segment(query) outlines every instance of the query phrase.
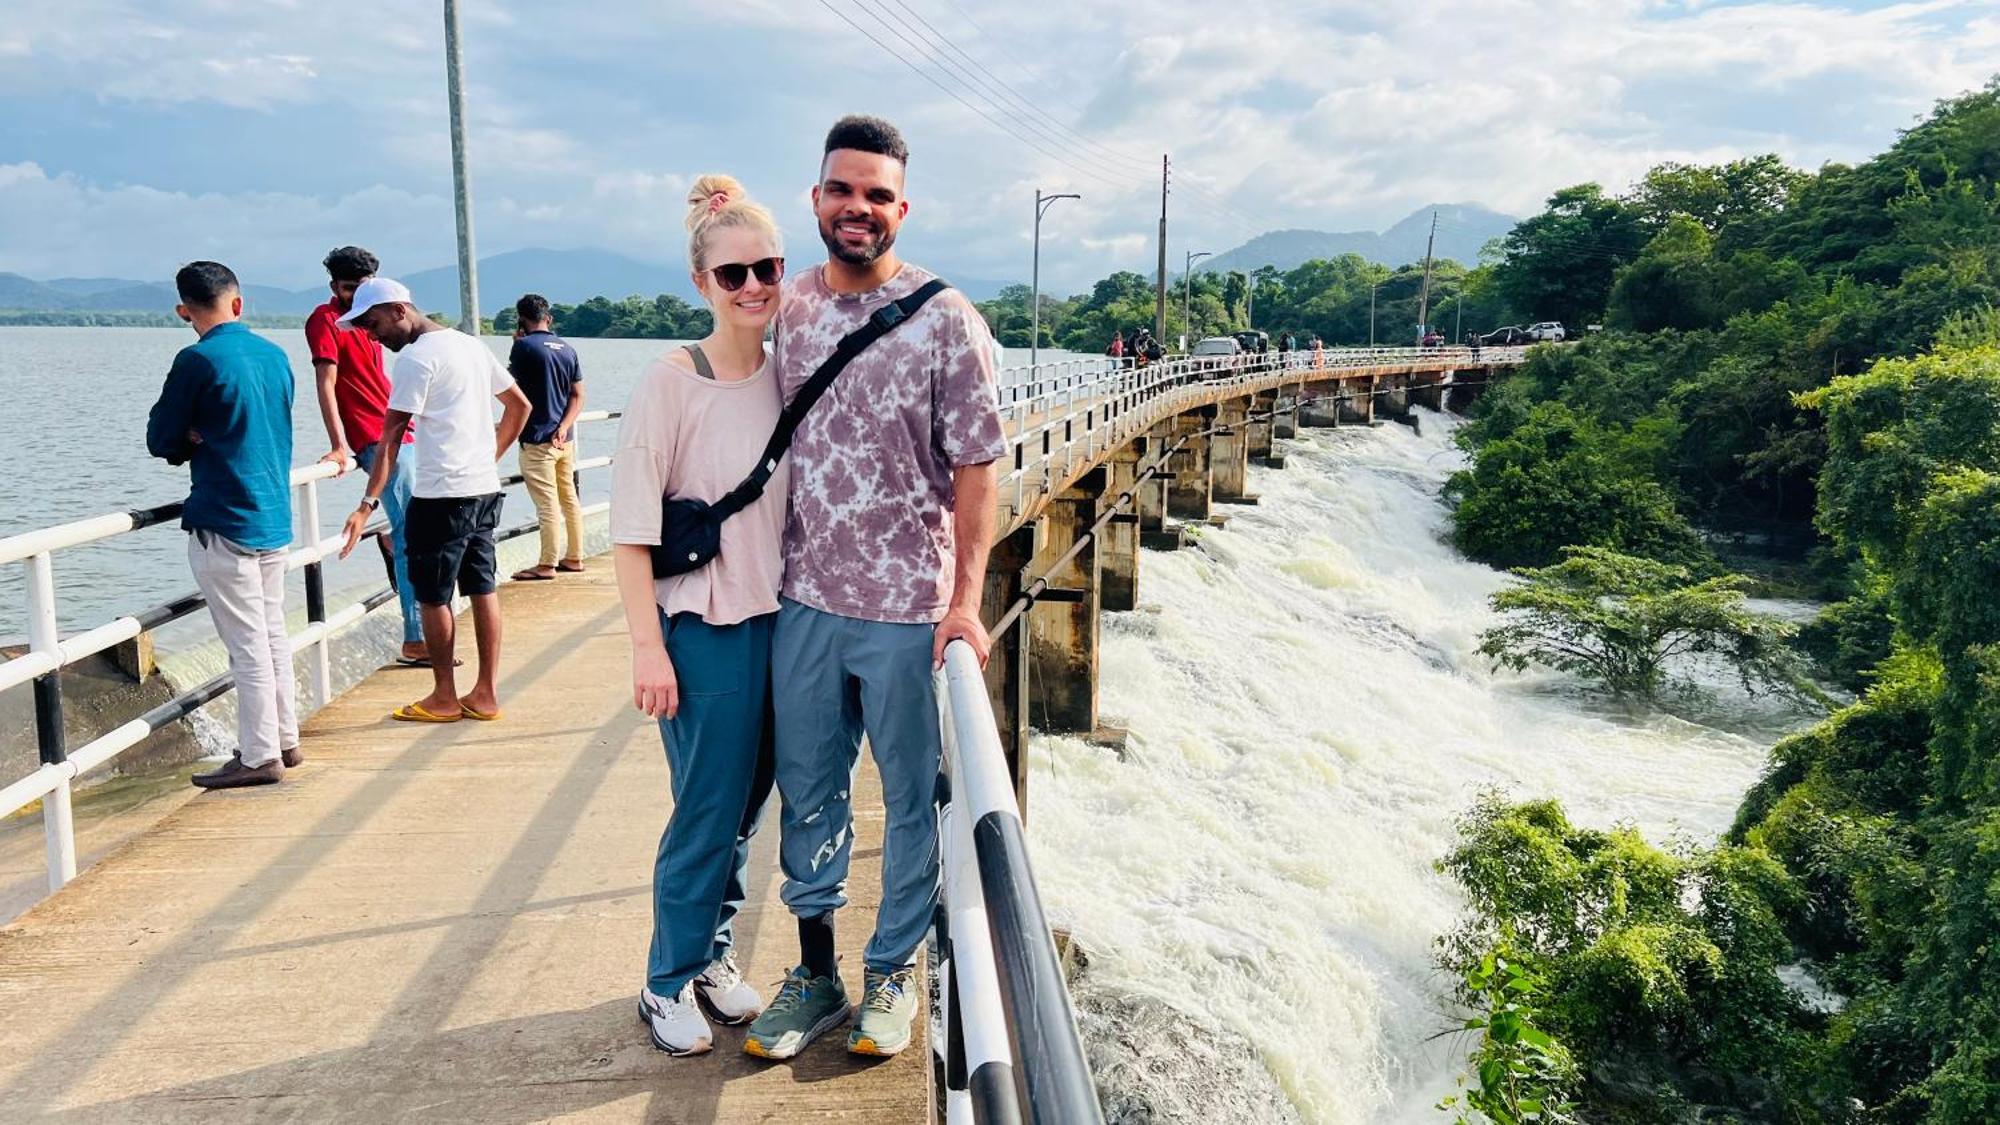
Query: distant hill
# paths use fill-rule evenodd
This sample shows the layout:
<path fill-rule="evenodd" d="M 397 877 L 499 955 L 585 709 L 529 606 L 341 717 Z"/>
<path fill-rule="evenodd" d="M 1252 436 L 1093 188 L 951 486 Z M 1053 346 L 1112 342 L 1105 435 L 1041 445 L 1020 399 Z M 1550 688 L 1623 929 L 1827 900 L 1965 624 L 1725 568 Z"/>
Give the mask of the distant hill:
<path fill-rule="evenodd" d="M 1422 207 L 1385 231 L 1328 232 L 1307 230 L 1269 231 L 1238 247 L 1197 264 L 1197 271 L 1251 270 L 1268 265 L 1286 271 L 1313 259 L 1331 259 L 1350 252 L 1381 265 L 1397 266 L 1422 260 L 1434 208 L 1438 215 L 1436 256 L 1441 259 L 1454 259 L 1469 266 L 1476 262 L 1479 249 L 1491 239 L 1505 235 L 1519 220 L 1474 204 L 1440 204 Z"/>

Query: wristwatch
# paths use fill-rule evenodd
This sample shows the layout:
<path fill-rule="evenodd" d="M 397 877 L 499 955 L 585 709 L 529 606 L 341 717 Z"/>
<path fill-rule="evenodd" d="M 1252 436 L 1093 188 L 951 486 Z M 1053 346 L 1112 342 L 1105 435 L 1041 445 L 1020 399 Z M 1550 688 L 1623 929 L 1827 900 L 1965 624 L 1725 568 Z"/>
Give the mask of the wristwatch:
<path fill-rule="evenodd" d="M 358 506 L 372 513 L 379 509 L 381 502 L 380 497 L 373 497 L 363 496 Z"/>

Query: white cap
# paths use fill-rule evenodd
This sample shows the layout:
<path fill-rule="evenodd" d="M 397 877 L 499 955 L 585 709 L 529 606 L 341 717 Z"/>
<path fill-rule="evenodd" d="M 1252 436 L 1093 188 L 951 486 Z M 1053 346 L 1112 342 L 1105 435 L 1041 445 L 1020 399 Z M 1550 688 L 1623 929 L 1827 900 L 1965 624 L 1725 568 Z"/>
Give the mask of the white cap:
<path fill-rule="evenodd" d="M 415 305 L 410 292 L 401 282 L 381 277 L 371 277 L 360 284 L 355 293 L 350 310 L 337 321 L 342 326 L 351 326 L 355 320 L 377 305 L 400 303 Z"/>

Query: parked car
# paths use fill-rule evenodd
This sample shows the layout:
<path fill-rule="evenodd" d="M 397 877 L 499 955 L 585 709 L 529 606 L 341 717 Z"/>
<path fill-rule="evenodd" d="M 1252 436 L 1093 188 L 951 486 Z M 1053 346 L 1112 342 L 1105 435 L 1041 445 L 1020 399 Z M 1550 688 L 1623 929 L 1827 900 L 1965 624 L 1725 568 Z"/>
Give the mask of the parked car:
<path fill-rule="evenodd" d="M 1527 330 L 1529 337 L 1535 341 L 1546 342 L 1562 342 L 1566 337 L 1565 329 L 1560 322 L 1538 322 L 1530 326 Z"/>
<path fill-rule="evenodd" d="M 1269 350 L 1269 337 L 1266 332 L 1259 330 L 1244 330 L 1233 334 L 1233 338 L 1239 342 L 1244 353 L 1255 354 L 1263 354 Z"/>
<path fill-rule="evenodd" d="M 1245 363 L 1244 349 L 1239 339 L 1233 336 L 1214 336 L 1198 340 L 1189 354 L 1196 359 L 1202 374 L 1206 377 L 1218 377 L 1236 370 Z"/>
<path fill-rule="evenodd" d="M 1499 328 L 1478 338 L 1480 345 L 1497 346 L 1515 346 L 1533 342 L 1534 338 L 1526 329 L 1512 325 Z"/>

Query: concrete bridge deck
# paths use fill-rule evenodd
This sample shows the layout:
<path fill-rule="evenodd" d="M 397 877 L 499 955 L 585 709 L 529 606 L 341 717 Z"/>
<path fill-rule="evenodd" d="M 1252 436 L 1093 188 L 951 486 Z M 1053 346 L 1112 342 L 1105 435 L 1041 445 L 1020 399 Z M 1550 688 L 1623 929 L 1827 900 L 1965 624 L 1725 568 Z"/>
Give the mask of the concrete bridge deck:
<path fill-rule="evenodd" d="M 671 806 L 657 731 L 628 705 L 627 641 L 607 561 L 581 577 L 505 587 L 504 720 L 434 726 L 389 722 L 386 712 L 426 691 L 427 672 L 388 668 L 320 711 L 306 726 L 307 761 L 282 787 L 201 795 L 0 932 L 0 1120 L 25 1121 L 782 1121 L 915 1122 L 925 1120 L 927 1051 L 921 1040 L 898 1058 L 871 1065 L 848 1055 L 832 1035 L 791 1065 L 766 1065 L 739 1053 L 741 1030 L 719 1029 L 715 1053 L 680 1061 L 652 1050 L 633 1012 L 650 930 L 650 873 L 656 841 Z M 796 956 L 795 929 L 777 897 L 774 828 L 759 835 L 750 905 L 737 924 L 744 969 L 768 996 Z M 882 817 L 872 770 L 856 789 L 857 859 L 841 943 L 857 995 L 861 945 L 872 925 Z"/>

